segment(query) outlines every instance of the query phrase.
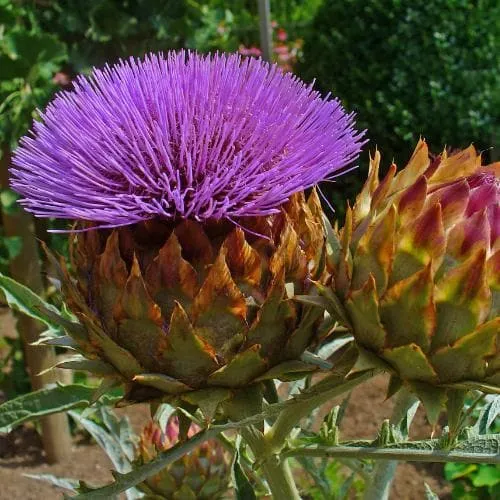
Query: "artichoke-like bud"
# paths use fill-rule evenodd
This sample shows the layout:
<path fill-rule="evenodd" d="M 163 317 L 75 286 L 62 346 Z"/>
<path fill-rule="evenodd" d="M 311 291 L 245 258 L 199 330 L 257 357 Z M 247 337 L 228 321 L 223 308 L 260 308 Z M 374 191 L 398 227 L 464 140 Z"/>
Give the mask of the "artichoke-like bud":
<path fill-rule="evenodd" d="M 230 477 L 228 459 L 221 444 L 216 440 L 206 440 L 195 449 L 169 465 L 163 470 L 147 479 L 138 486 L 149 498 L 173 500 L 216 500 L 222 498 L 228 489 Z M 168 421 L 164 431 L 153 421 L 148 423 L 141 434 L 137 450 L 138 463 L 145 464 L 157 457 L 158 453 L 168 450 L 179 442 L 179 427 L 177 417 L 173 416 Z M 201 429 L 193 423 L 188 430 L 187 437 L 190 438 Z"/>
<path fill-rule="evenodd" d="M 212 413 L 216 399 L 223 401 L 235 389 L 263 380 L 315 369 L 299 358 L 315 337 L 315 326 L 323 312 L 293 300 L 294 294 L 307 294 L 310 280 L 321 278 L 324 243 L 321 206 L 315 193 L 306 202 L 303 191 L 339 173 L 356 157 L 362 145 L 361 134 L 354 130 L 353 115 L 346 114 L 338 100 L 325 99 L 292 75 L 262 61 L 234 56 L 172 52 L 124 62 L 76 80 L 74 92 L 58 94 L 15 153 L 12 186 L 24 196 L 20 202 L 36 215 L 76 219 L 76 231 L 71 237 L 73 279 L 61 271 L 62 289 L 69 306 L 85 329 L 68 322 L 64 326 L 72 337 L 71 346 L 90 359 L 67 362 L 66 366 L 88 369 L 126 383 L 128 402 L 183 394 L 191 405 L 203 400 Z"/>
<path fill-rule="evenodd" d="M 331 291 L 323 291 L 331 297 L 330 306 L 352 331 L 361 352 L 356 369 L 381 363 L 393 373 L 392 391 L 403 381 L 425 397 L 436 393 L 436 387 L 477 388 L 490 392 L 500 392 L 500 163 L 481 167 L 481 159 L 472 146 L 449 157 L 446 152 L 431 160 L 425 141 L 420 141 L 408 165 L 397 173 L 395 164 L 391 166 L 382 181 L 378 177 L 380 155 L 377 151 L 371 160 L 368 178 L 352 209 L 348 208 L 345 224 L 341 231 L 330 231 L 327 263 L 332 275 Z"/>
<path fill-rule="evenodd" d="M 314 192 L 306 203 L 304 195 L 294 195 L 279 214 L 242 221 L 243 228 L 227 221 L 203 225 L 194 221 L 182 221 L 177 224 L 160 220 L 138 223 L 132 226 L 75 233 L 70 240 L 77 285 L 73 287 L 68 276 L 64 285 L 69 306 L 92 335 L 89 342 L 79 344 L 89 355 L 104 360 L 128 383 L 130 400 L 148 399 L 160 395 L 155 389 L 173 395 L 210 387 L 234 389 L 268 377 L 286 376 L 289 371 L 311 371 L 315 367 L 297 360 L 314 338 L 321 310 L 296 303 L 294 294 L 308 294 L 310 280 L 320 278 L 324 265 L 321 261 L 324 245 L 322 213 L 317 196 Z"/>

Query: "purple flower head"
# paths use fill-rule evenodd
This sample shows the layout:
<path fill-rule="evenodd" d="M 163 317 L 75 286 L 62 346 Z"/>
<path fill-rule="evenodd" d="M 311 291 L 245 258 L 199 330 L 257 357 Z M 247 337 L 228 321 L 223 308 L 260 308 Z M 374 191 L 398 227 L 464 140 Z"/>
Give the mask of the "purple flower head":
<path fill-rule="evenodd" d="M 338 100 L 325 99 L 297 78 L 260 60 L 244 59 L 237 55 L 199 55 L 195 53 L 171 52 L 165 55 L 149 55 L 143 60 L 130 59 L 102 70 L 95 69 L 89 78 L 79 77 L 73 91 L 59 93 L 35 124 L 30 135 L 24 137 L 13 158 L 12 187 L 22 195 L 21 203 L 37 216 L 65 218 L 93 221 L 103 226 L 119 226 L 153 218 L 191 218 L 199 221 L 271 214 L 294 193 L 340 173 L 358 154 L 363 143 L 362 135 L 353 128 L 353 114 L 346 114 Z"/>

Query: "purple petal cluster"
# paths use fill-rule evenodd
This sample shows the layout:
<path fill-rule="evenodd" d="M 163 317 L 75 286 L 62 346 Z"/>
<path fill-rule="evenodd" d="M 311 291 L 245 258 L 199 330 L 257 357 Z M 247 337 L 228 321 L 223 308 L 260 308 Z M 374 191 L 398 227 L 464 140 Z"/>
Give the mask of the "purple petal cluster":
<path fill-rule="evenodd" d="M 338 100 L 323 98 L 296 77 L 262 61 L 234 55 L 202 55 L 184 52 L 150 55 L 142 60 L 131 59 L 101 70 L 95 69 L 89 78 L 79 76 L 72 91 L 59 93 L 34 125 L 31 133 L 23 138 L 13 158 L 12 187 L 22 195 L 21 203 L 36 216 L 94 221 L 104 226 L 119 226 L 153 218 L 191 218 L 199 221 L 271 214 L 294 193 L 336 175 L 357 157 L 363 143 L 361 134 L 354 129 L 354 116 L 345 112 Z"/>

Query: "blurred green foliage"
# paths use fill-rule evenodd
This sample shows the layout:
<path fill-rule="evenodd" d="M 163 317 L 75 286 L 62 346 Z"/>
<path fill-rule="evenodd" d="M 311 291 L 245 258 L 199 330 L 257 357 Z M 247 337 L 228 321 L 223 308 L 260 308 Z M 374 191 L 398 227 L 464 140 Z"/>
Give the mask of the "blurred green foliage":
<path fill-rule="evenodd" d="M 25 369 L 21 338 L 4 337 L 0 336 L 0 401 L 12 399 L 18 395 L 29 392 L 31 387 L 30 381 Z"/>
<path fill-rule="evenodd" d="M 340 97 L 348 108 L 357 111 L 359 125 L 368 129 L 372 145 L 377 144 L 389 159 L 405 160 L 421 134 L 425 137 L 432 148 L 438 152 L 445 145 L 455 148 L 468 146 L 472 140 L 481 148 L 491 146 L 493 128 L 500 128 L 500 5 L 497 0 L 435 0 L 431 2 L 416 2 L 408 0 L 347 0 L 343 2 L 325 0 L 315 19 L 304 46 L 304 61 L 300 73 L 308 79 L 317 78 L 318 87 Z"/>
<path fill-rule="evenodd" d="M 67 58 L 66 47 L 55 35 L 41 30 L 33 11 L 26 8 L 21 4 L 7 0 L 0 0 L 0 143 L 13 147 L 18 137 L 25 132 L 32 120 L 36 115 L 36 108 L 43 105 L 56 89 L 56 85 L 52 82 L 53 76 Z"/>
<path fill-rule="evenodd" d="M 240 46 L 258 45 L 259 38 L 257 4 L 254 0 L 234 0 L 230 2 L 222 0 L 166 0 L 159 2 L 146 0 L 0 0 L 0 144 L 8 144 L 13 150 L 19 137 L 25 133 L 37 115 L 36 109 L 42 109 L 57 89 L 70 87 L 72 78 L 78 73 L 86 73 L 93 67 L 115 62 L 120 58 L 143 55 L 148 52 L 184 48 L 202 51 L 237 51 Z M 290 25 L 292 37 L 302 36 L 322 0 L 276 0 L 272 17 L 280 24 Z"/>
<path fill-rule="evenodd" d="M 318 89 L 340 97 L 347 109 L 357 111 L 358 126 L 368 129 L 369 147 L 372 151 L 376 146 L 381 150 L 383 163 L 386 168 L 394 158 L 399 166 L 404 166 L 420 136 L 425 137 L 432 151 L 439 152 L 445 145 L 454 148 L 467 146 L 473 141 L 478 149 L 487 149 L 500 140 L 500 4 L 497 0 L 434 0 L 430 2 L 416 2 L 412 0 L 324 0 L 304 41 L 304 59 L 298 70 L 300 75 L 308 81 L 316 77 Z M 363 174 L 339 182 L 332 195 L 338 207 L 339 193 L 348 194 L 351 198 L 358 192 Z M 367 168 L 367 154 L 361 164 Z"/>
<path fill-rule="evenodd" d="M 22 244 L 20 237 L 16 236 L 5 236 L 3 227 L 0 224 L 0 273 L 7 273 L 9 262 L 21 252 Z M 1 213 L 6 214 L 12 214 L 18 211 L 18 206 L 16 202 L 17 196 L 14 192 L 8 189 L 0 190 L 0 205 Z"/>
<path fill-rule="evenodd" d="M 307 473 L 309 481 L 306 481 L 306 477 L 299 477 L 298 481 L 305 498 L 312 500 L 343 500 L 351 498 L 362 498 L 365 487 L 364 480 L 358 475 L 340 462 L 335 460 L 320 460 L 307 459 L 298 461 L 300 465 Z"/>
<path fill-rule="evenodd" d="M 452 485 L 452 490 L 451 495 L 453 500 L 494 500 L 500 498 L 500 465 L 486 464 L 446 463 L 444 467 L 444 476 Z M 473 419 L 481 418 L 481 413 L 489 403 L 485 400 L 473 408 L 471 415 Z M 500 418 L 496 417 L 489 432 L 496 433 L 500 432 Z M 467 404 L 469 405 L 474 401 L 470 398 L 467 398 Z M 496 409 L 500 402 L 496 400 Z M 488 398 L 495 398 L 493 395 Z"/>
<path fill-rule="evenodd" d="M 445 466 L 445 478 L 453 483 L 452 496 L 453 500 L 492 500 L 500 498 L 500 466 L 496 465 L 480 464 L 447 463 Z"/>
<path fill-rule="evenodd" d="M 0 102 L 0 142 L 14 148 L 17 140 L 29 128 L 38 108 L 43 108 L 56 89 L 69 87 L 71 80 L 77 73 L 89 71 L 92 66 L 115 61 L 120 58 L 152 51 L 194 46 L 198 38 L 203 39 L 210 49 L 212 39 L 219 38 L 223 47 L 224 37 L 217 35 L 217 28 L 228 16 L 224 9 L 216 8 L 208 12 L 205 5 L 192 1 L 181 2 L 174 0 L 160 2 L 115 0 L 94 0 L 18 1 L 0 0 Z"/>

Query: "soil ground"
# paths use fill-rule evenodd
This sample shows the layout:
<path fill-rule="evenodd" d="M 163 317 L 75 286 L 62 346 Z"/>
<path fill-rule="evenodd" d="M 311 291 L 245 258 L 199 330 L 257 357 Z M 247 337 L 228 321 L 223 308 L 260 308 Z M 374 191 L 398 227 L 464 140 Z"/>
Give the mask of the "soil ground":
<path fill-rule="evenodd" d="M 17 429 L 7 437 L 0 437 L 0 500 L 45 500 L 62 498 L 62 494 L 50 485 L 24 476 L 24 474 L 51 474 L 62 477 L 82 479 L 92 484 L 101 484 L 111 481 L 112 477 L 109 471 L 112 467 L 109 460 L 96 444 L 75 443 L 71 459 L 67 463 L 50 465 L 46 463 L 38 434 L 30 424 Z M 342 437 L 347 439 L 356 437 L 361 438 L 374 438 L 383 419 L 389 417 L 391 409 L 390 401 L 383 404 L 386 381 L 383 377 L 379 377 L 354 390 L 342 427 Z M 442 499 L 449 498 L 450 487 L 443 478 L 441 464 L 410 464 L 399 464 L 391 495 L 391 500 L 425 500 L 424 481 L 428 483 L 432 490 Z M 423 414 L 419 409 L 412 430 L 413 437 L 429 437 L 430 430 Z M 147 419 L 149 411 L 145 406 L 125 411 L 137 428 Z"/>
<path fill-rule="evenodd" d="M 385 400 L 388 378 L 384 376 L 379 376 L 354 389 L 341 426 L 341 439 L 374 439 L 384 419 L 390 418 L 394 403 L 390 400 Z M 443 464 L 421 463 L 399 463 L 390 496 L 390 500 L 425 500 L 425 482 L 429 485 L 433 492 L 437 494 L 441 500 L 450 500 L 451 485 L 443 478 Z M 431 428 L 427 421 L 423 410 L 420 405 L 411 428 L 410 435 L 411 439 L 422 439 L 429 438 L 431 434 Z M 323 410 L 324 415 L 329 409 L 327 405 Z M 330 407 L 341 402 L 335 401 Z"/>
<path fill-rule="evenodd" d="M 68 462 L 50 465 L 46 462 L 39 437 L 33 425 L 27 424 L 16 429 L 9 436 L 0 436 L 0 500 L 41 500 L 62 499 L 61 491 L 46 483 L 29 478 L 25 474 L 50 474 L 61 477 L 82 479 L 91 484 L 103 484 L 112 480 L 110 472 L 112 466 L 109 460 L 97 445 L 75 440 L 71 458 Z M 391 400 L 384 402 L 387 378 L 380 376 L 354 390 L 342 424 L 341 433 L 342 439 L 357 438 L 374 438 L 383 420 L 389 417 L 392 409 Z M 428 483 L 432 490 L 442 499 L 449 499 L 450 485 L 443 479 L 442 464 L 410 464 L 399 464 L 391 493 L 391 500 L 425 500 L 424 481 Z M 117 411 L 128 415 L 137 431 L 149 417 L 149 409 L 144 405 Z M 428 437 L 431 431 L 420 408 L 412 427 L 412 437 Z M 323 414 L 327 412 L 329 408 L 324 408 Z"/>

